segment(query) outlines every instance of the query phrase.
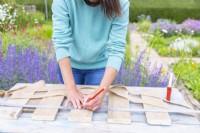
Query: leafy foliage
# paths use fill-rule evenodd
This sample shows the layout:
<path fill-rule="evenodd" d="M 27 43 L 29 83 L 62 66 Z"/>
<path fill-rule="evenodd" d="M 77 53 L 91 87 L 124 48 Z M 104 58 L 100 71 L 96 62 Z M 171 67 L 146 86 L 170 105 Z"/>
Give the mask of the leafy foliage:
<path fill-rule="evenodd" d="M 200 100 L 200 64 L 198 64 L 194 62 L 191 60 L 189 61 L 181 61 L 174 65 L 174 71 L 178 77 L 178 78 L 182 79 L 186 87 L 191 90 L 191 91 L 198 100 Z"/>

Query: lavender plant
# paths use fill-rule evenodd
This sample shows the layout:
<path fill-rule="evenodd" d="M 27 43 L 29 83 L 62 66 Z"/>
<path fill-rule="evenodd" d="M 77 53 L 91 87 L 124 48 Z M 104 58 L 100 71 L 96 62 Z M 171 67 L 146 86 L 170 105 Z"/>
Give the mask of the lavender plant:
<path fill-rule="evenodd" d="M 156 62 L 153 67 L 152 67 L 151 63 L 148 58 L 145 57 L 145 51 L 143 51 L 138 57 L 136 61 L 133 65 L 131 64 L 125 65 L 124 63 L 122 66 L 115 81 L 114 80 L 114 84 L 123 84 L 129 86 L 137 86 L 156 87 L 163 87 L 167 86 L 168 82 L 168 75 L 164 73 L 161 70 L 164 68 L 161 66 L 157 66 Z"/>
<path fill-rule="evenodd" d="M 41 54 L 38 49 L 31 46 L 25 49 L 21 48 L 17 48 L 16 46 L 10 44 L 5 55 L 1 54 L 0 59 L 0 89 L 4 89 L 6 90 L 10 88 L 15 84 L 20 82 L 27 83 L 31 83 L 35 82 L 39 80 L 44 80 L 48 83 L 59 83 L 59 79 L 57 73 L 57 64 L 55 56 L 51 56 L 49 51 L 53 48 L 50 48 Z M 157 67 L 156 63 L 152 69 L 149 60 L 145 58 L 145 51 L 143 51 L 138 58 L 134 65 L 134 69 L 132 68 L 132 64 L 123 63 L 123 64 L 115 81 L 114 80 L 114 84 L 123 84 L 129 86 L 149 86 L 154 87 L 156 86 L 163 87 L 167 85 L 167 76 L 161 72 L 162 67 Z M 145 66 L 143 62 L 147 62 Z M 1 38 L 0 41 L 1 43 Z M 1 51 L 1 46 L 0 49 Z"/>
<path fill-rule="evenodd" d="M 59 79 L 57 75 L 57 64 L 55 58 L 50 58 L 48 53 L 46 52 L 40 53 L 39 50 L 32 47 L 31 46 L 25 49 L 19 48 L 18 50 L 17 47 L 13 45 L 9 45 L 6 54 L 2 56 L 1 54 L 0 59 L 0 88 L 3 89 L 8 89 L 18 82 L 28 83 L 32 83 L 35 82 L 39 80 L 44 80 L 48 83 L 59 83 Z"/>

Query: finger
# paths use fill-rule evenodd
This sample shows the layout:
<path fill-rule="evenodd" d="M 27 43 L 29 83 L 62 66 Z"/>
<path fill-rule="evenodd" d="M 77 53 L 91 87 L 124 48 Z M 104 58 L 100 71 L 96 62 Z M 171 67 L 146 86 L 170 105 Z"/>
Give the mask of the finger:
<path fill-rule="evenodd" d="M 82 105 L 84 102 L 84 97 L 78 97 L 78 98 Z"/>
<path fill-rule="evenodd" d="M 94 106 L 89 107 L 86 109 L 93 111 L 97 110 L 100 106 L 98 103 L 95 103 Z"/>
<path fill-rule="evenodd" d="M 67 99 L 65 107 L 66 106 L 67 108 L 70 102 L 69 99 Z"/>
<path fill-rule="evenodd" d="M 75 109 L 76 107 L 77 109 L 76 101 L 74 100 L 73 99 L 72 103 Z"/>
<path fill-rule="evenodd" d="M 79 99 L 75 99 L 77 100 L 75 101 L 78 108 L 80 109 L 81 108 L 81 104 Z"/>
<path fill-rule="evenodd" d="M 95 111 L 100 108 L 99 104 L 97 107 L 96 105 L 93 109 L 92 107 L 92 111 Z"/>
<path fill-rule="evenodd" d="M 94 99 L 88 102 L 89 103 L 84 103 L 83 106 L 85 108 L 94 107 L 95 104 L 96 106 L 97 101 L 98 103 L 97 99 Z"/>
<path fill-rule="evenodd" d="M 91 96 L 85 95 L 83 101 L 83 102 L 87 103 L 86 102 L 90 97 Z"/>

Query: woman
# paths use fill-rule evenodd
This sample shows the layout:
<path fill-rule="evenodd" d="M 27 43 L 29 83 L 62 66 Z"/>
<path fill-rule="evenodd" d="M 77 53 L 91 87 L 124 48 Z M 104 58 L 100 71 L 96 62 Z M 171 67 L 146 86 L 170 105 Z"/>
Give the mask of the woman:
<path fill-rule="evenodd" d="M 107 90 L 115 78 L 119 70 L 124 57 L 125 49 L 127 28 L 129 15 L 129 0 L 54 0 L 52 5 L 53 17 L 52 15 L 53 23 L 53 36 L 52 38 L 54 45 L 56 56 L 59 66 L 60 76 L 61 80 L 65 85 L 67 89 L 68 94 L 67 105 L 71 102 L 75 108 L 81 108 L 83 103 L 83 107 L 94 111 L 101 107 L 102 101 L 105 94 Z M 99 86 L 97 90 L 93 93 L 86 96 L 79 92 L 75 84 L 95 85 Z M 104 88 L 105 86 L 107 89 L 93 100 L 89 102 L 85 103 L 89 97 L 93 96 L 100 89 Z"/>

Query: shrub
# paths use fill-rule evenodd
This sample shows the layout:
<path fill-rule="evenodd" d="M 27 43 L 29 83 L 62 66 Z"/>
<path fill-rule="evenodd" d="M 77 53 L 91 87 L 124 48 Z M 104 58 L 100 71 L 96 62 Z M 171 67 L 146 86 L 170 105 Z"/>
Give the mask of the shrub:
<path fill-rule="evenodd" d="M 9 4 L 5 3 L 6 4 L 0 5 L 0 33 L 2 32 L 6 32 L 14 29 L 16 25 L 15 25 L 16 23 L 17 11 L 13 9 L 13 6 Z"/>

